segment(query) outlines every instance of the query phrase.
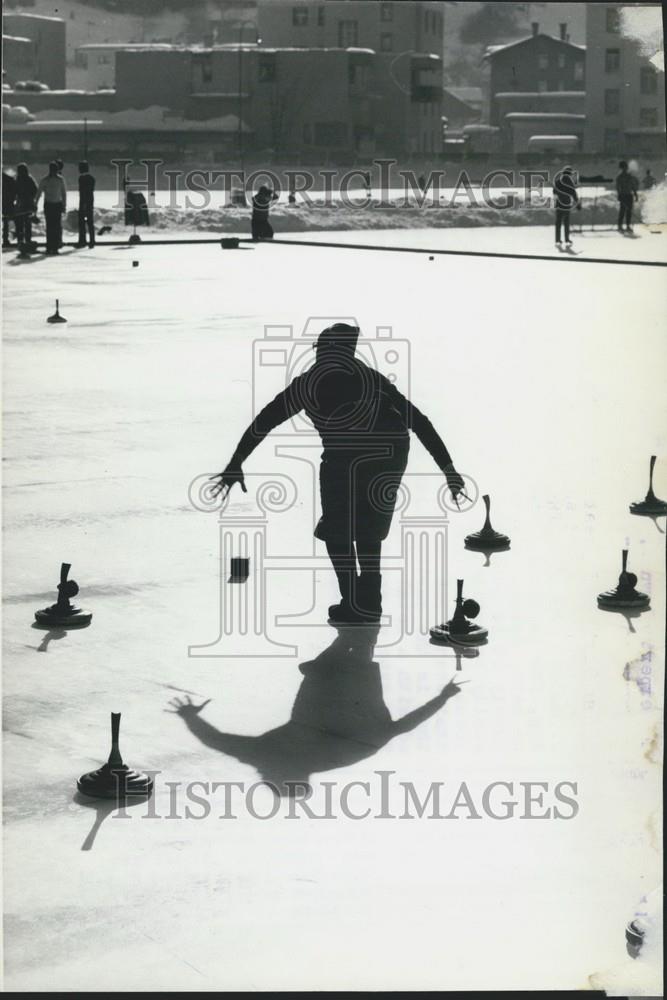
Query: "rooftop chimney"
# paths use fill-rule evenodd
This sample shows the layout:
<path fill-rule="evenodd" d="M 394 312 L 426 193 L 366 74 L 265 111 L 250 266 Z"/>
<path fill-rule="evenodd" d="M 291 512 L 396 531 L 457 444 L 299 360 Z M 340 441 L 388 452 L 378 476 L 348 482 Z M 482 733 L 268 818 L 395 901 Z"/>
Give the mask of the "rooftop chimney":
<path fill-rule="evenodd" d="M 567 29 L 567 23 L 560 23 L 559 26 L 560 34 L 560 38 L 563 42 L 568 40 Z"/>
<path fill-rule="evenodd" d="M 534 37 L 539 33 L 539 23 L 537 22 L 533 22 L 531 24 L 533 38 Z"/>

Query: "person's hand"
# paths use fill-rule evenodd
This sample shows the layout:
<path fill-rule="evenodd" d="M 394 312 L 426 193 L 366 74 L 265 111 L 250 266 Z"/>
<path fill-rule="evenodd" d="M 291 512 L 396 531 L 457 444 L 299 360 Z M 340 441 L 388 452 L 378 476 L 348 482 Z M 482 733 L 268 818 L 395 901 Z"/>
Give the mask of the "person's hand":
<path fill-rule="evenodd" d="M 211 489 L 212 498 L 222 495 L 223 501 L 228 496 L 231 489 L 235 483 L 239 483 L 243 491 L 247 493 L 247 489 L 245 485 L 244 475 L 241 466 L 233 468 L 229 464 L 222 472 L 209 478 L 215 482 Z"/>
<path fill-rule="evenodd" d="M 461 692 L 460 683 L 456 678 L 452 678 L 442 690 L 442 695 L 447 698 L 453 697 Z"/>
<path fill-rule="evenodd" d="M 443 469 L 449 489 L 451 490 L 454 501 L 458 504 L 458 495 L 463 493 L 465 483 L 463 478 L 456 470 L 452 463 Z"/>
<path fill-rule="evenodd" d="M 198 706 L 194 704 L 189 696 L 184 697 L 186 698 L 175 697 L 168 703 L 173 707 L 164 710 L 171 714 L 177 714 L 184 718 L 197 716 L 209 703 L 211 699 L 208 699 Z"/>

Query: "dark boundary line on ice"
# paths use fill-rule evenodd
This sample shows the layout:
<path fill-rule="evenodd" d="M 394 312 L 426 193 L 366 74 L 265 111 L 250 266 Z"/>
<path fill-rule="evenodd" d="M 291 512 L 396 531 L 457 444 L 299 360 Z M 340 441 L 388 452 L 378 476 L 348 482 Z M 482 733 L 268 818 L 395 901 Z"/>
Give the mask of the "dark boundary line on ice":
<path fill-rule="evenodd" d="M 275 239 L 254 241 L 250 238 L 222 237 L 227 240 L 234 240 L 236 244 L 297 246 L 410 253 L 436 255 L 547 261 L 657 267 L 667 267 L 667 262 L 589 257 L 583 256 L 508 253 L 485 251 L 474 251 L 386 246 L 367 244 L 352 244 L 335 242 Z M 162 239 L 144 240 L 131 245 L 128 241 L 96 241 L 96 247 L 126 247 L 133 250 L 148 246 L 181 245 L 220 245 L 221 237 L 209 239 Z M 74 248 L 77 244 L 65 244 Z"/>

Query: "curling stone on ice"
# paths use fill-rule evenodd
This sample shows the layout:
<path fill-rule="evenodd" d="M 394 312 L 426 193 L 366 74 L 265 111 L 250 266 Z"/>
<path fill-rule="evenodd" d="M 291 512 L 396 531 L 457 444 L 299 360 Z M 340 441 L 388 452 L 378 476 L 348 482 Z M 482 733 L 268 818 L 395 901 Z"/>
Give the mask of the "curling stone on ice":
<path fill-rule="evenodd" d="M 55 324 L 66 323 L 68 320 L 59 313 L 59 301 L 60 300 L 56 299 L 56 312 L 47 318 L 47 322 L 51 324 Z"/>
<path fill-rule="evenodd" d="M 651 456 L 650 461 L 649 488 L 644 500 L 631 503 L 629 509 L 632 514 L 650 516 L 662 516 L 667 515 L 667 501 L 661 499 L 655 496 L 653 489 L 653 473 L 656 460 L 656 456 Z"/>
<path fill-rule="evenodd" d="M 91 612 L 72 605 L 69 598 L 76 596 L 79 591 L 78 585 L 74 580 L 68 579 L 68 574 L 72 564 L 62 563 L 61 568 L 60 581 L 58 585 L 58 597 L 56 603 L 48 607 L 35 612 L 35 619 L 41 626 L 50 628 L 55 626 L 67 628 L 80 628 L 89 625 L 93 616 Z"/>
<path fill-rule="evenodd" d="M 454 615 L 448 622 L 430 629 L 430 636 L 434 641 L 439 642 L 466 645 L 477 645 L 485 642 L 488 636 L 488 630 L 470 620 L 477 617 L 481 608 L 473 598 L 463 599 L 463 580 L 457 580 L 457 595 Z"/>
<path fill-rule="evenodd" d="M 484 551 L 487 550 L 501 550 L 510 548 L 510 541 L 509 537 L 497 531 L 491 526 L 490 517 L 490 498 L 488 494 L 482 497 L 486 510 L 486 515 L 484 525 L 480 531 L 470 534 L 464 539 L 464 544 L 467 549 Z"/>
<path fill-rule="evenodd" d="M 599 608 L 624 610 L 629 609 L 643 610 L 649 607 L 650 599 L 647 594 L 636 590 L 637 578 L 636 574 L 627 571 L 627 562 L 628 550 L 622 550 L 622 568 L 617 587 L 613 590 L 603 592 L 598 595 L 597 601 Z"/>
<path fill-rule="evenodd" d="M 129 768 L 123 761 L 119 748 L 119 733 L 121 713 L 111 713 L 111 731 L 112 741 L 111 750 L 107 763 L 96 770 L 82 775 L 77 782 L 77 790 L 88 797 L 123 800 L 130 798 L 149 798 L 153 790 L 153 780 L 147 775 Z"/>

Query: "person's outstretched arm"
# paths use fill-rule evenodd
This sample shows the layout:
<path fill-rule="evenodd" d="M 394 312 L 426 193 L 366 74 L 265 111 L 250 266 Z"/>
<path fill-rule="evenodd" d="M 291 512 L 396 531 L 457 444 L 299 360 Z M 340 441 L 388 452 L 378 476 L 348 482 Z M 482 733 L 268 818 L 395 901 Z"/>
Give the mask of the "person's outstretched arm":
<path fill-rule="evenodd" d="M 420 441 L 433 458 L 440 470 L 445 474 L 449 486 L 455 498 L 463 489 L 464 481 L 455 468 L 450 454 L 442 439 L 429 419 L 392 384 L 388 380 L 384 380 L 385 388 L 393 403 L 404 413 L 407 425 L 417 436 Z"/>
<path fill-rule="evenodd" d="M 225 488 L 230 489 L 236 482 L 240 483 L 242 490 L 247 493 L 242 468 L 243 463 L 267 435 L 275 428 L 300 411 L 303 405 L 299 390 L 299 379 L 296 379 L 259 412 L 242 436 L 232 456 L 223 472 L 214 477 L 217 481 L 213 489 L 214 497 Z"/>

